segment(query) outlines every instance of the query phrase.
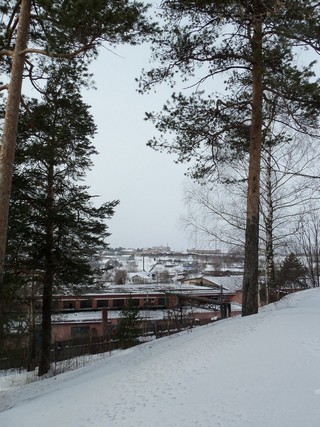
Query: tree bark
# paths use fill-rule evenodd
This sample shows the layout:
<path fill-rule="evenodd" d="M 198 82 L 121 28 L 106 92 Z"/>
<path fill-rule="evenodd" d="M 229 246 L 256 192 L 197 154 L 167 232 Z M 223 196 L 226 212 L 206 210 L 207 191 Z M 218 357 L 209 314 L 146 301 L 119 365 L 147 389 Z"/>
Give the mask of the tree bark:
<path fill-rule="evenodd" d="M 253 23 L 253 32 L 251 42 L 253 56 L 252 75 L 252 111 L 249 156 L 248 190 L 247 197 L 247 207 L 245 255 L 244 266 L 243 291 L 243 297 L 242 316 L 254 314 L 258 312 L 258 264 L 259 256 L 258 252 L 259 242 L 259 215 L 260 193 L 260 172 L 261 152 L 262 130 L 262 114 L 263 84 L 262 80 L 263 72 L 262 49 L 262 24 L 259 17 L 255 17 Z"/>
<path fill-rule="evenodd" d="M 38 375 L 41 376 L 45 374 L 50 370 L 51 360 L 51 347 L 52 325 L 51 321 L 52 303 L 53 284 L 54 278 L 54 256 L 53 252 L 54 246 L 54 170 L 53 163 L 50 163 L 48 171 L 48 183 L 46 205 L 47 216 L 46 223 L 46 234 L 45 257 L 45 268 L 43 288 L 42 307 L 42 317 L 41 340 L 41 351 Z"/>
<path fill-rule="evenodd" d="M 0 286 L 3 286 L 3 280 L 6 246 L 8 218 L 13 168 L 17 133 L 19 113 L 25 56 L 22 52 L 26 49 L 27 45 L 30 24 L 31 6 L 31 0 L 21 0 L 18 28 L 15 46 L 12 57 L 12 66 L 11 77 L 8 89 L 8 96 L 6 105 L 4 126 L 0 149 Z"/>

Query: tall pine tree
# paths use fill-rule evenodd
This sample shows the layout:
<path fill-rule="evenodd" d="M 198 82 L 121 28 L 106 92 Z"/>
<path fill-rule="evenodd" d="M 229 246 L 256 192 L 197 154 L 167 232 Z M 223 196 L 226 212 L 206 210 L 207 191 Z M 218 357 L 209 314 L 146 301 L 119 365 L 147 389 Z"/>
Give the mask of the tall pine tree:
<path fill-rule="evenodd" d="M 179 94 L 173 96 L 173 107 L 166 105 L 162 116 L 150 114 L 146 117 L 154 121 L 161 132 L 177 132 L 177 138 L 172 141 L 154 140 L 150 143 L 154 148 L 178 153 L 180 161 L 195 162 L 193 177 L 207 177 L 217 165 L 226 162 L 245 151 L 249 159 L 244 277 L 243 282 L 243 316 L 258 312 L 258 253 L 259 231 L 260 175 L 261 153 L 264 129 L 269 128 L 270 116 L 269 112 L 275 96 L 277 100 L 278 116 L 285 125 L 303 131 L 308 127 L 316 130 L 320 104 L 319 83 L 315 81 L 311 63 L 297 68 L 294 48 L 297 44 L 319 48 L 319 36 L 316 25 L 319 20 L 319 7 L 311 2 L 295 1 L 249 1 L 219 0 L 215 1 L 195 0 L 186 1 L 166 0 L 161 3 L 161 16 L 164 22 L 161 33 L 153 39 L 153 60 L 159 62 L 159 66 L 144 73 L 140 81 L 142 93 L 161 82 L 168 81 L 173 84 L 179 72 L 188 87 L 197 87 L 197 93 L 189 97 Z M 222 76 L 217 82 L 223 86 L 218 94 L 212 93 L 211 79 Z M 203 100 L 198 88 L 203 88 L 210 96 Z"/>
<path fill-rule="evenodd" d="M 24 277 L 24 282 L 31 283 L 31 277 L 41 285 L 42 300 L 41 355 L 39 375 L 46 373 L 50 367 L 51 325 L 52 297 L 54 291 L 62 291 L 71 287 L 87 287 L 94 283 L 96 273 L 89 263 L 95 253 L 106 247 L 107 228 L 105 220 L 113 215 L 117 201 L 106 203 L 96 208 L 86 186 L 81 183 L 92 165 L 91 155 L 96 154 L 92 141 L 96 129 L 88 106 L 83 102 L 79 93 L 68 76 L 60 69 L 54 71 L 46 86 L 45 93 L 41 102 L 34 100 L 28 104 L 28 112 L 23 114 L 20 122 L 11 203 L 8 240 L 7 272 L 12 276 Z"/>

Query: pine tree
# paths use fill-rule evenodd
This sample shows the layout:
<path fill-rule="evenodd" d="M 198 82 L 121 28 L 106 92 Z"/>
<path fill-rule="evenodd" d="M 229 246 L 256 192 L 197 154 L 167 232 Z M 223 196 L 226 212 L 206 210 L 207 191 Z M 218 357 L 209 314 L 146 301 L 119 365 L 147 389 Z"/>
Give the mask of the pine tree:
<path fill-rule="evenodd" d="M 223 165 L 236 157 L 247 153 L 249 160 L 245 249 L 243 316 L 258 312 L 258 252 L 259 230 L 260 176 L 261 152 L 264 132 L 269 126 L 273 102 L 276 96 L 278 116 L 285 126 L 304 131 L 311 128 L 316 132 L 320 101 L 319 82 L 314 79 L 312 63 L 298 68 L 294 61 L 293 46 L 298 44 L 318 49 L 320 39 L 317 30 L 319 19 L 319 5 L 312 7 L 312 2 L 271 1 L 211 1 L 195 0 L 185 1 L 167 0 L 162 2 L 161 12 L 164 23 L 162 30 L 153 40 L 153 61 L 159 61 L 160 65 L 144 73 L 140 81 L 142 93 L 157 84 L 168 80 L 173 87 L 176 76 L 180 73 L 189 87 L 197 87 L 197 92 L 189 97 L 174 93 L 171 104 L 165 106 L 163 115 L 148 114 L 147 118 L 153 120 L 161 133 L 173 131 L 178 135 L 173 142 L 165 140 L 153 140 L 149 144 L 157 149 L 178 153 L 178 161 L 191 162 L 193 178 L 207 178 L 218 165 Z M 211 94 L 209 80 L 223 75 L 224 91 L 222 95 Z M 199 88 L 210 95 L 204 98 Z"/>
<path fill-rule="evenodd" d="M 94 283 L 96 272 L 89 263 L 93 255 L 107 246 L 105 239 L 109 236 L 105 220 L 113 215 L 117 201 L 105 203 L 99 207 L 95 207 L 87 186 L 81 184 L 92 164 L 91 156 L 97 153 L 91 141 L 96 129 L 88 106 L 84 104 L 79 93 L 62 70 L 54 70 L 51 75 L 42 101 L 32 100 L 28 106 L 28 113 L 22 114 L 19 129 L 10 213 L 8 240 L 7 273 L 14 274 L 29 283 L 36 278 L 42 289 L 42 342 L 39 375 L 46 373 L 50 367 L 51 325 L 52 299 L 54 290 L 62 292 L 71 287 L 84 289 Z"/>
<path fill-rule="evenodd" d="M 305 265 L 297 257 L 294 253 L 290 253 L 284 260 L 281 265 L 276 275 L 276 290 L 279 299 L 281 290 L 285 293 L 298 289 L 305 288 L 307 287 L 306 280 L 307 273 L 307 269 Z"/>
<path fill-rule="evenodd" d="M 134 345 L 138 343 L 139 330 L 138 329 L 141 322 L 139 308 L 135 305 L 131 295 L 130 295 L 126 302 L 125 306 L 122 310 L 120 319 L 117 326 L 117 338 L 119 339 L 120 345 L 122 349 L 127 348 Z"/>

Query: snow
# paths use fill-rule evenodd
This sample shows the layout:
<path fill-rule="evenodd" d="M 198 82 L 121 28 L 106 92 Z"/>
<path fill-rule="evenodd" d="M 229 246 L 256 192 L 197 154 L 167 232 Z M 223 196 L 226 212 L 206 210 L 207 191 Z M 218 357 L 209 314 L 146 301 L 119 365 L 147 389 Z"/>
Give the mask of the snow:
<path fill-rule="evenodd" d="M 205 279 L 209 280 L 218 285 L 223 287 L 225 289 L 232 292 L 236 292 L 237 290 L 242 289 L 243 281 L 243 273 L 242 275 L 235 276 L 237 275 L 225 276 L 204 276 L 204 280 Z"/>
<path fill-rule="evenodd" d="M 52 315 L 52 323 L 88 323 L 96 321 L 102 321 L 102 310 L 96 310 L 94 311 L 85 311 L 65 313 L 61 313 Z M 144 319 L 161 320 L 168 318 L 168 311 L 170 314 L 172 310 L 164 309 L 159 309 L 151 310 L 147 309 L 139 310 L 140 319 Z M 213 310 L 206 309 L 199 307 L 184 307 L 184 313 L 209 313 Z M 122 310 L 108 310 L 108 320 L 121 318 Z M 231 311 L 241 311 L 241 305 L 236 303 L 231 303 Z"/>
<path fill-rule="evenodd" d="M 156 293 L 160 292 L 161 293 L 169 291 L 176 292 L 203 292 L 204 290 L 207 292 L 218 293 L 209 287 L 191 284 L 185 284 L 177 282 L 169 283 L 155 283 L 137 284 L 128 284 L 124 285 L 110 284 L 106 284 L 100 292 L 89 293 L 86 295 L 104 296 L 110 294 L 115 295 L 119 294 L 122 295 L 126 293 L 132 294 L 137 293 Z M 68 300 L 73 299 L 68 296 L 64 298 Z"/>
<path fill-rule="evenodd" d="M 130 427 L 319 427 L 320 421 L 320 289 L 312 289 L 295 294 L 262 309 L 258 315 L 226 319 L 209 325 L 140 345 L 130 349 L 106 355 L 77 370 L 30 383 L 23 383 L 26 374 L 0 378 L 0 426 L 17 427 L 87 427 L 91 426 Z"/>

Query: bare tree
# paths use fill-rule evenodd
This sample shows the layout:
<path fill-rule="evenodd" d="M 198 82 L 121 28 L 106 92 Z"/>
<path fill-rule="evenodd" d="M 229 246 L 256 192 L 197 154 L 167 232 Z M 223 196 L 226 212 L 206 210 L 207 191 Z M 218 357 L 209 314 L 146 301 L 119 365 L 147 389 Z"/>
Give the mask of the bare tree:
<path fill-rule="evenodd" d="M 264 253 L 265 263 L 266 299 L 268 303 L 268 289 L 275 287 L 275 256 L 287 246 L 290 239 L 296 234 L 298 229 L 297 222 L 300 218 L 301 212 L 307 209 L 311 198 L 315 201 L 319 199 L 316 170 L 320 157 L 317 140 L 308 139 L 303 141 L 297 136 L 290 142 L 283 142 L 276 146 L 264 145 L 262 155 L 260 219 L 260 255 Z M 208 241 L 217 240 L 226 247 L 243 246 L 244 242 L 245 219 L 246 163 L 242 161 L 234 165 L 233 181 L 230 174 L 222 181 L 229 184 L 204 185 L 190 184 L 185 188 L 185 201 L 188 207 L 188 214 L 182 218 L 182 222 L 191 233 L 204 236 Z"/>
<path fill-rule="evenodd" d="M 164 270 L 162 271 L 157 274 L 158 278 L 158 281 L 161 283 L 169 283 L 170 281 L 170 274 L 168 270 Z"/>
<path fill-rule="evenodd" d="M 245 215 L 245 190 L 241 184 L 235 185 L 216 184 L 212 189 L 211 184 L 205 185 L 194 183 L 187 183 L 184 189 L 184 200 L 187 207 L 187 213 L 180 219 L 190 236 L 196 236 L 197 245 L 201 241 L 205 244 L 219 244 L 227 249 L 239 246 L 244 247 Z"/>
<path fill-rule="evenodd" d="M 320 213 L 320 207 L 314 205 L 314 203 L 309 205 L 309 211 L 301 216 L 298 225 L 298 232 L 296 235 L 296 240 L 294 246 L 295 250 L 303 255 L 308 271 L 309 284 L 313 287 L 320 287 Z"/>
<path fill-rule="evenodd" d="M 291 143 L 283 143 L 276 146 L 266 145 L 263 151 L 263 166 L 261 200 L 261 214 L 262 218 L 261 227 L 265 230 L 262 234 L 263 246 L 265 250 L 265 268 L 266 302 L 268 302 L 268 290 L 275 287 L 275 252 L 282 251 L 287 246 L 288 242 L 297 231 L 297 220 L 303 211 L 309 203 L 310 199 L 319 200 L 319 194 L 317 189 L 316 174 L 315 170 L 320 158 L 320 152 L 317 146 L 317 142 L 310 139 L 302 141 L 300 136 L 296 136 Z"/>
<path fill-rule="evenodd" d="M 127 278 L 127 271 L 121 269 L 116 271 L 114 279 L 115 284 L 125 285 Z"/>

